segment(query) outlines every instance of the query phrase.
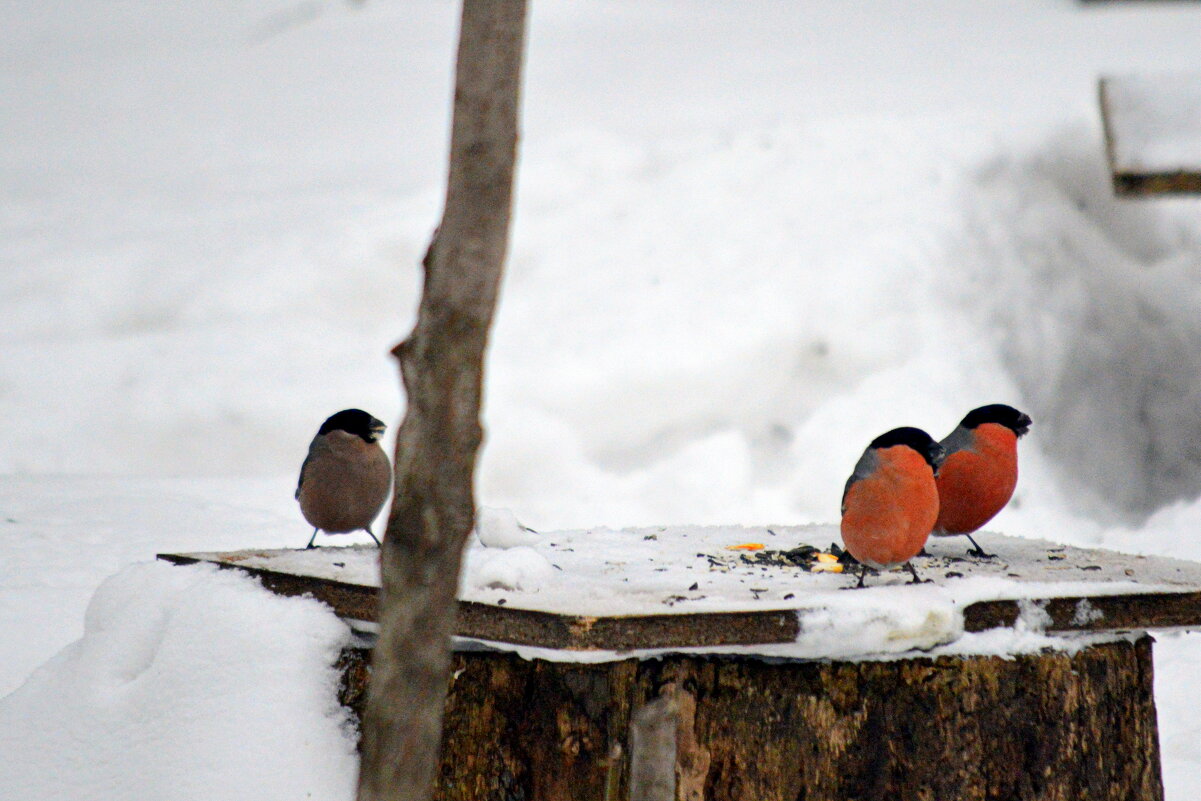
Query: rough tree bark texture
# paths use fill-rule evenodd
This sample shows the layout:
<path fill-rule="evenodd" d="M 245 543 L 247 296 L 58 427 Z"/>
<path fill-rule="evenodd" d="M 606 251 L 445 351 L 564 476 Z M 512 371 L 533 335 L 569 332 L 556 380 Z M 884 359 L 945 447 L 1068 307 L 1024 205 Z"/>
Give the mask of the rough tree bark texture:
<path fill-rule="evenodd" d="M 484 352 L 507 248 L 517 137 L 519 87 L 525 26 L 525 0 L 465 0 L 461 19 L 447 195 L 443 218 L 424 260 L 425 280 L 416 325 L 410 337 L 395 349 L 409 402 L 396 445 L 396 488 L 381 555 L 382 590 L 374 674 L 363 722 L 362 759 L 358 795 L 360 801 L 415 801 L 429 798 L 438 758 L 461 554 L 474 520 L 473 477 L 482 430 L 479 420 Z"/>
<path fill-rule="evenodd" d="M 628 798 L 629 762 L 609 757 L 624 752 L 632 711 L 662 694 L 673 697 L 678 716 L 675 798 L 685 801 L 1063 801 L 1162 801 L 1150 638 L 1096 645 L 1076 654 L 1050 653 L 1016 657 L 947 657 L 884 662 L 768 663 L 760 660 L 687 656 L 591 665 L 527 661 L 510 654 L 482 652 L 457 653 L 435 798 L 445 801 L 604 801 Z M 366 677 L 362 652 L 347 651 L 344 700 L 353 707 Z"/>

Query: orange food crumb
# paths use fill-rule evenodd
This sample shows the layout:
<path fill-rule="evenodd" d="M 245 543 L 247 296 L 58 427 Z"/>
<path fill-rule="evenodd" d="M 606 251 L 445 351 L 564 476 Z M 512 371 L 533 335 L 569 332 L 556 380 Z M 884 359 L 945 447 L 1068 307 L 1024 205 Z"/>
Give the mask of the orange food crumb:
<path fill-rule="evenodd" d="M 820 561 L 813 564 L 811 568 L 810 567 L 811 572 L 824 572 L 839 573 L 843 572 L 844 568 L 842 564 L 836 562 L 830 563 Z"/>
<path fill-rule="evenodd" d="M 760 543 L 745 543 L 742 544 L 727 546 L 727 549 L 734 550 L 754 551 L 761 550 L 766 546 Z"/>
<path fill-rule="evenodd" d="M 826 563 L 838 563 L 838 557 L 829 553 L 818 553 L 815 558 L 817 562 Z"/>

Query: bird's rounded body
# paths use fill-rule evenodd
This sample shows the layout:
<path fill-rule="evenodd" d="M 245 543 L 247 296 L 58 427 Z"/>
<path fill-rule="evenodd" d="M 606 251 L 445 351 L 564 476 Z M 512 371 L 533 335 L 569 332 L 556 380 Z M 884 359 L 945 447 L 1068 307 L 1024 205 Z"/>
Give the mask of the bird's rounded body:
<path fill-rule="evenodd" d="M 303 516 L 313 526 L 328 534 L 346 533 L 368 528 L 386 503 L 391 486 L 391 467 L 387 456 L 378 443 L 368 443 L 358 436 L 341 431 L 332 431 L 312 442 L 304 471 L 304 476 L 297 495 Z"/>
<path fill-rule="evenodd" d="M 840 527 L 845 548 L 860 562 L 876 569 L 888 568 L 906 563 L 921 551 L 938 516 L 938 493 L 932 468 L 922 454 L 905 445 L 896 445 L 873 452 L 875 463 L 868 474 L 849 484 L 844 499 L 844 511 Z"/>
<path fill-rule="evenodd" d="M 308 547 L 312 548 L 318 530 L 334 535 L 363 530 L 376 539 L 370 527 L 388 499 L 392 489 L 392 472 L 389 459 L 378 441 L 385 428 L 382 422 L 359 409 L 348 409 L 333 415 L 324 422 L 310 444 L 308 453 L 302 465 L 295 495 L 304 518 L 315 528 Z"/>
<path fill-rule="evenodd" d="M 981 528 L 1006 506 L 1014 492 L 1018 480 L 1017 436 L 1013 430 L 995 422 L 978 425 L 971 433 L 970 442 L 955 450 L 948 447 L 948 454 L 936 480 L 940 498 L 940 508 L 933 534 L 941 536 L 971 533 Z"/>
<path fill-rule="evenodd" d="M 936 482 L 939 492 L 940 512 L 932 533 L 937 536 L 965 535 L 973 545 L 968 554 L 990 558 L 972 536 L 1008 504 L 1016 487 L 1018 476 L 1017 440 L 1028 432 L 1032 422 L 1029 416 L 1006 404 L 991 404 L 971 410 L 950 434 L 940 442 L 947 455 Z"/>

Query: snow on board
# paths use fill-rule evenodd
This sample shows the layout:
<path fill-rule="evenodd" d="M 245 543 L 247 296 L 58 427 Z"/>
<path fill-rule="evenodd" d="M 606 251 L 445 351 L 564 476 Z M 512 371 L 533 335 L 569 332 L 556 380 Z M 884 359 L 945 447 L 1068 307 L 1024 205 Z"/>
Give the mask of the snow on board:
<path fill-rule="evenodd" d="M 1101 78 L 1099 86 L 1102 115 L 1110 165 L 1116 191 L 1128 194 L 1201 193 L 1201 74 L 1175 74 L 1111 77 Z"/>
<path fill-rule="evenodd" d="M 1201 565 L 1178 560 L 1080 548 L 986 532 L 976 537 L 995 559 L 966 557 L 966 540 L 933 537 L 914 564 L 926 583 L 914 586 L 899 569 L 868 578 L 864 589 L 853 589 L 857 579 L 851 573 L 813 572 L 789 560 L 807 545 L 825 551 L 839 539 L 836 525 L 757 527 L 725 526 L 582 530 L 544 533 L 490 548 L 474 537 L 467 553 L 460 588 L 459 635 L 497 645 L 614 653 L 660 649 L 750 647 L 758 653 L 809 658 L 835 658 L 941 648 L 976 633 L 1000 628 L 1036 632 L 1113 632 L 1146 629 L 1201 627 Z M 286 595 L 311 595 L 330 604 L 344 618 L 374 622 L 379 552 L 369 545 L 298 550 L 267 550 L 159 555 L 173 563 L 211 562 L 252 572 L 270 589 Z"/>

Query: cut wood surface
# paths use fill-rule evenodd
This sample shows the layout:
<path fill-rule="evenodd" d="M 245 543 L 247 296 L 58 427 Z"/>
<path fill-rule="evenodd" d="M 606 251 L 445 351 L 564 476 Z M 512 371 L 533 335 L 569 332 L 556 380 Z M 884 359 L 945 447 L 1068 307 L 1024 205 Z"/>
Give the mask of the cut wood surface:
<path fill-rule="evenodd" d="M 963 544 L 941 540 L 929 544 L 932 555 L 914 560 L 931 584 L 909 586 L 899 574 L 868 578 L 869 588 L 850 591 L 855 578 L 846 574 L 815 574 L 772 558 L 786 550 L 730 551 L 725 545 L 774 537 L 782 550 L 809 539 L 829 542 L 830 526 L 752 529 L 730 527 L 654 529 L 656 540 L 647 540 L 649 529 L 592 533 L 609 546 L 590 559 L 585 533 L 542 534 L 547 551 L 568 549 L 554 558 L 563 563 L 553 578 L 576 592 L 572 603 L 559 603 L 563 596 L 550 584 L 531 592 L 462 587 L 456 631 L 461 637 L 547 649 L 611 651 L 788 644 L 790 651 L 763 650 L 764 654 L 813 658 L 856 656 L 848 643 L 870 623 L 894 652 L 945 644 L 966 633 L 1024 624 L 1051 632 L 1096 632 L 1201 626 L 1201 565 L 1171 559 L 1130 555 L 987 534 L 981 544 L 1002 556 L 991 560 L 966 559 Z M 369 622 L 376 620 L 378 577 L 372 578 L 378 553 L 374 548 L 357 547 L 304 550 L 253 550 L 224 553 L 163 554 L 159 557 L 176 563 L 208 562 L 254 574 L 274 593 L 311 596 L 328 603 L 342 617 Z M 623 538 L 627 543 L 619 569 L 606 574 L 605 558 Z M 606 575 L 610 584 L 608 613 L 602 592 Z"/>
<path fill-rule="evenodd" d="M 1148 195 L 1182 193 L 1201 193 L 1201 74 L 1167 74 L 1100 78 L 1099 94 L 1107 154 L 1116 193 L 1130 195 Z"/>
<path fill-rule="evenodd" d="M 857 662 L 770 662 L 758 659 L 673 655 L 658 659 L 585 664 L 527 660 L 510 653 L 476 651 L 456 654 L 435 797 L 441 801 L 499 799 L 602 801 L 626 798 L 630 775 L 628 732 L 632 713 L 658 697 L 671 696 L 676 710 L 676 798 L 697 801 L 815 801 L 919 799 L 1043 801 L 1158 801 L 1162 798 L 1150 638 L 1103 643 L 1075 652 Z M 358 709 L 368 677 L 366 651 L 353 649 L 342 653 L 343 703 Z"/>

